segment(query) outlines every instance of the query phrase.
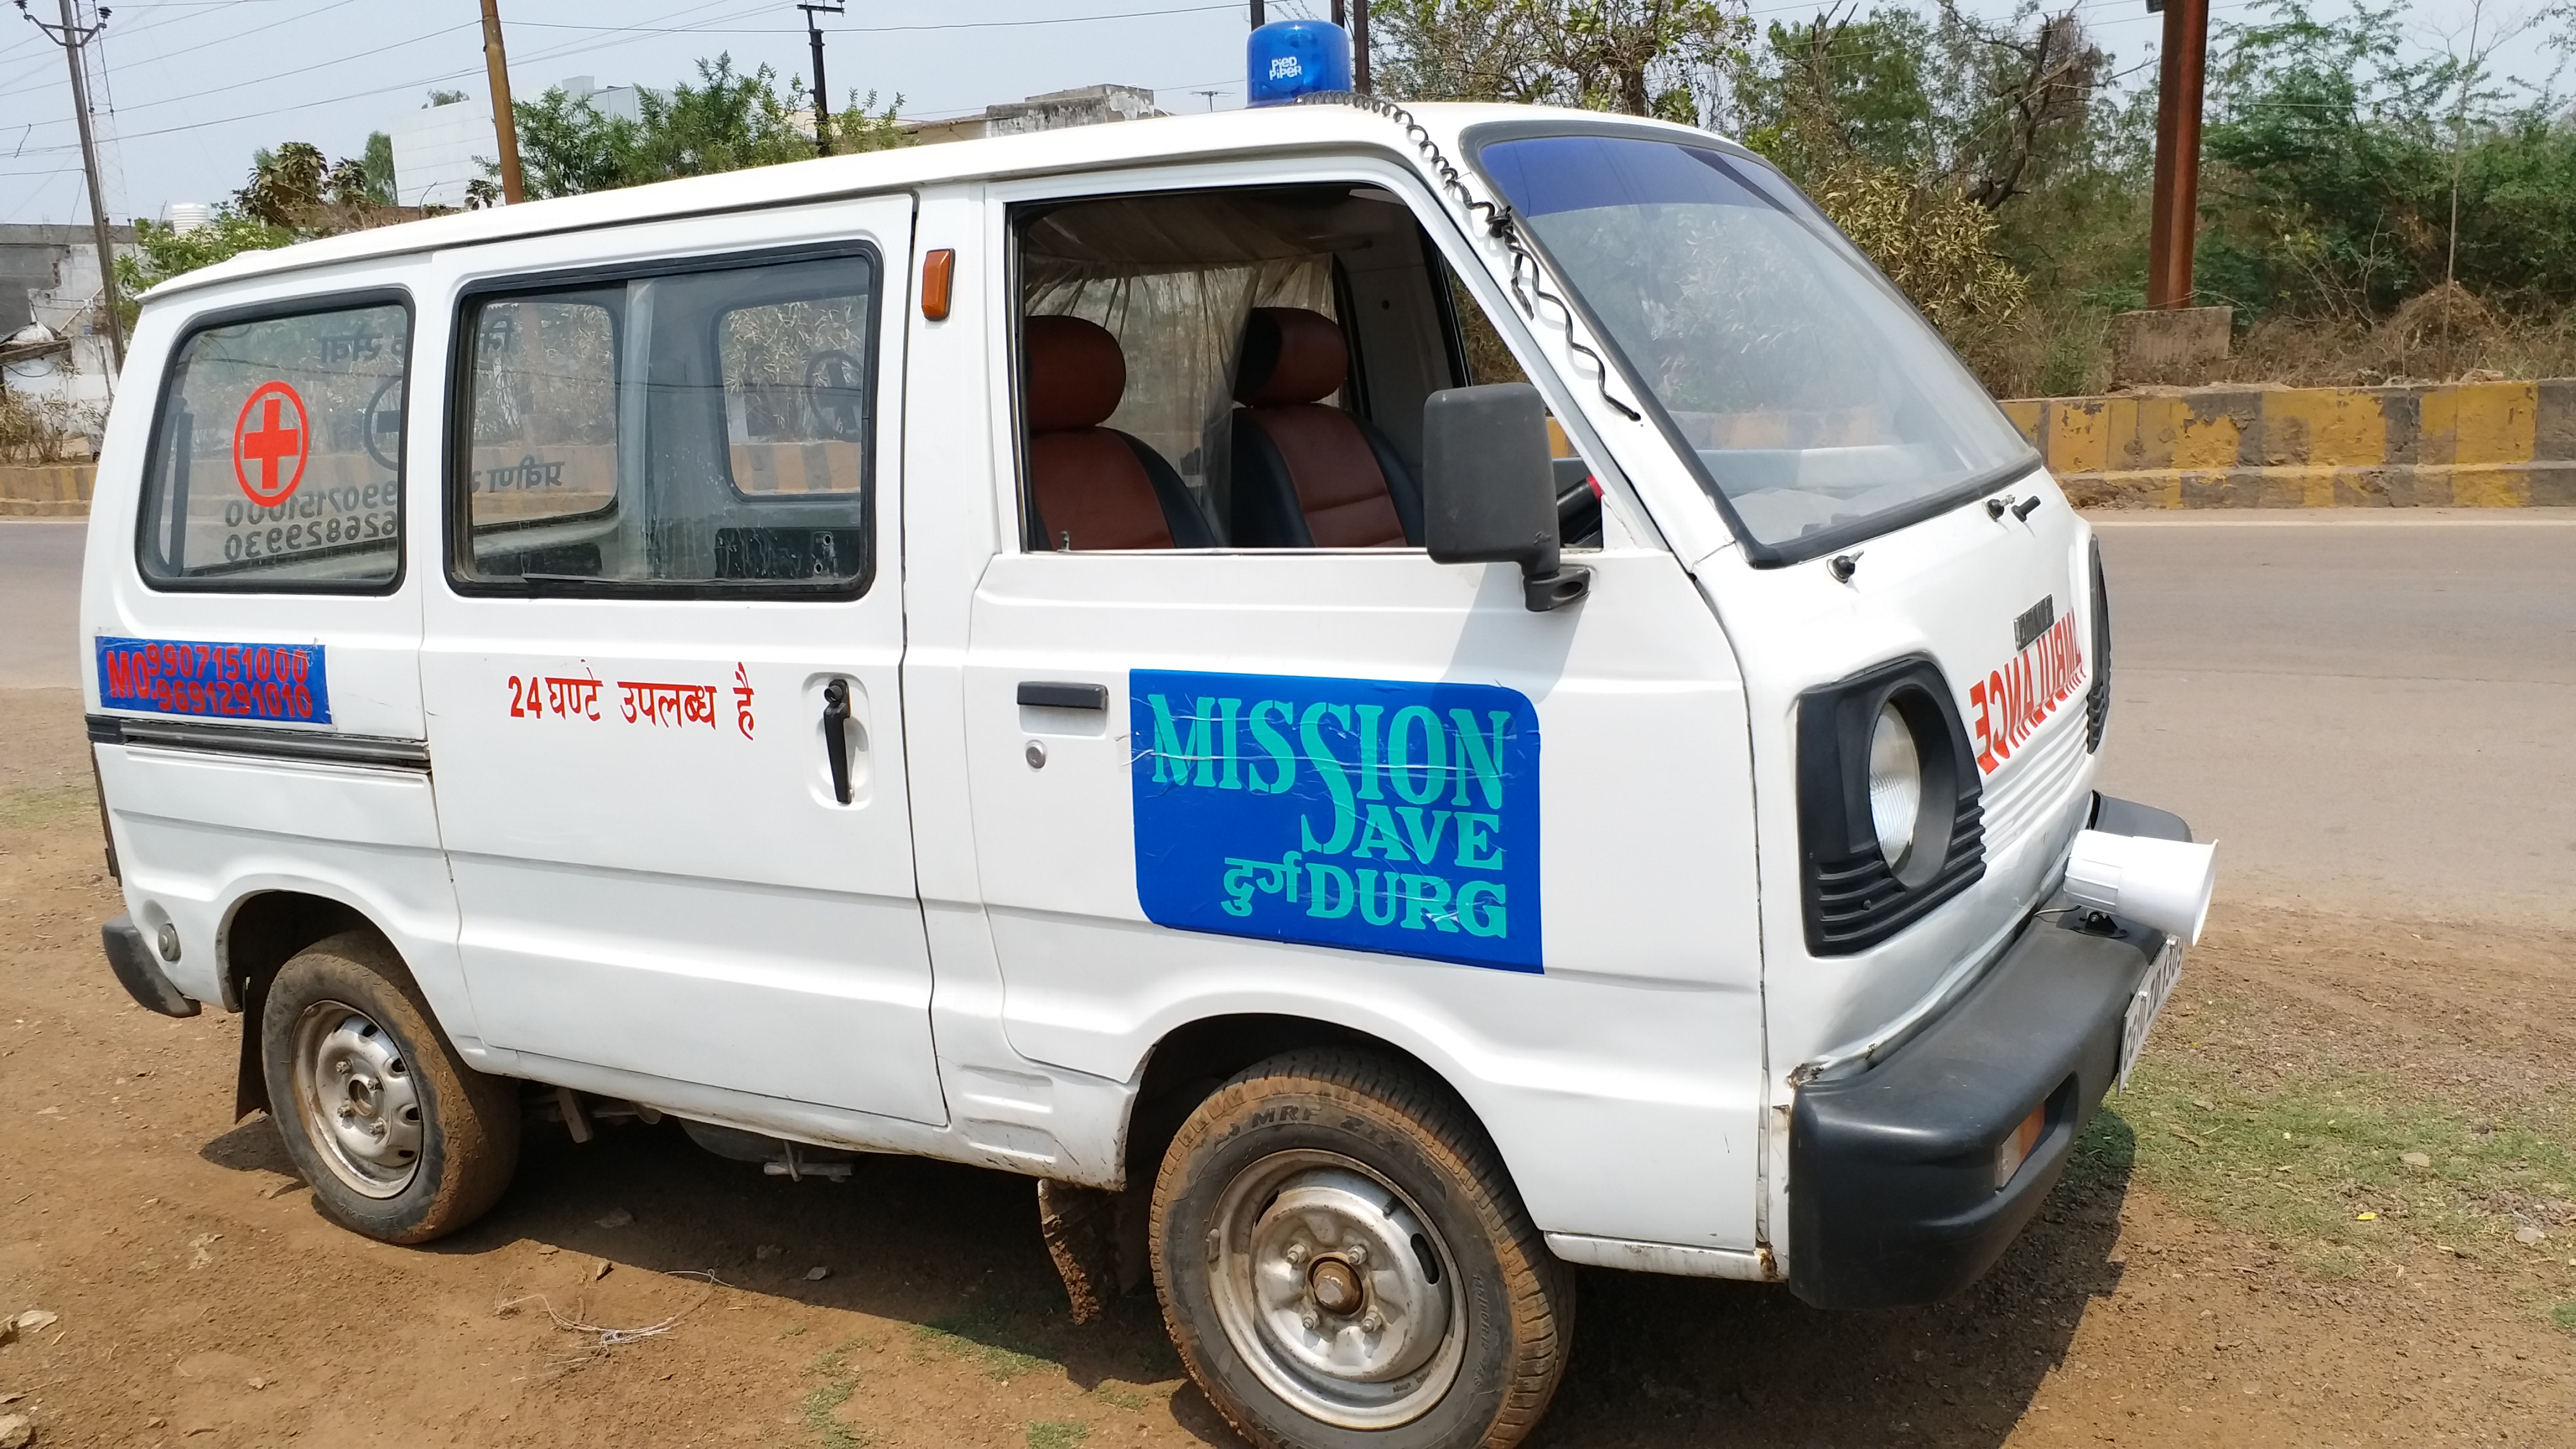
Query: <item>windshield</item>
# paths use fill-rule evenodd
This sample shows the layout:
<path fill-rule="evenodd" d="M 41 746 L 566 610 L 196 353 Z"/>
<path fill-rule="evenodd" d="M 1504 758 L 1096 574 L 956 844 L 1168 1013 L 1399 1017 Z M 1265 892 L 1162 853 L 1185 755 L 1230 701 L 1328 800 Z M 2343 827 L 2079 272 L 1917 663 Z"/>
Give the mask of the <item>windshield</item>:
<path fill-rule="evenodd" d="M 1990 483 L 2035 460 L 2028 444 L 1934 332 L 1800 195 L 1768 168 L 1709 149 L 1632 136 L 1587 135 L 1498 140 L 1482 147 L 1478 160 L 1700 462 L 1704 477 L 1763 553 L 1807 553 L 1908 521 L 1954 490 Z"/>

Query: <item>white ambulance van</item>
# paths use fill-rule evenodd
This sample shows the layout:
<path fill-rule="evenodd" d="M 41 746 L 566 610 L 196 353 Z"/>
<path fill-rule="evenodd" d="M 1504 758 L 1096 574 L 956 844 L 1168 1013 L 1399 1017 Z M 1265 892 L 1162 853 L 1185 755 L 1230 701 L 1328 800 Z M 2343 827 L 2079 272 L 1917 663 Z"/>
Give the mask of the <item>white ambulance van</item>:
<path fill-rule="evenodd" d="M 1233 1424 L 1262 1445 L 1504 1446 L 1537 1422 L 1566 1362 L 1578 1264 L 1780 1283 L 1817 1306 L 1919 1304 L 1973 1282 L 2030 1219 L 2171 988 L 2211 880 L 2180 819 L 2091 790 L 2111 694 L 2097 547 L 2025 441 L 1917 313 L 1776 170 L 1735 144 L 1672 124 L 1525 108 L 1394 105 L 1341 94 L 1283 106 L 837 158 L 459 215 L 233 258 L 149 294 L 102 455 L 82 593 L 88 723 L 126 914 L 103 931 L 115 974 L 149 1009 L 242 1015 L 239 1108 L 268 1110 L 325 1215 L 406 1244 L 464 1227 L 508 1188 L 526 1116 L 630 1112 L 799 1177 L 887 1152 L 1027 1174 L 1079 1313 L 1148 1272 L 1188 1371 Z"/>

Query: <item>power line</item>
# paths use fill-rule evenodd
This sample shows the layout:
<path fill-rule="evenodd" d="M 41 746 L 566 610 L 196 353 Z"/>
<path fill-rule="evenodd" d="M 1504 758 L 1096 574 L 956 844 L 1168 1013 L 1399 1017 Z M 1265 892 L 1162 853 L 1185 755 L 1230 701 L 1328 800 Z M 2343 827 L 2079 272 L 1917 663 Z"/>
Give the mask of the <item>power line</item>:
<path fill-rule="evenodd" d="M 64 51 L 68 66 L 74 114 L 78 124 L 81 155 L 92 219 L 94 248 L 101 279 L 102 310 L 109 340 L 111 368 L 120 372 L 124 359 L 124 333 L 115 278 L 115 256 L 102 192 L 86 82 L 84 48 L 106 27 L 106 14 L 86 26 L 80 25 L 73 0 L 59 0 L 60 24 L 50 24 L 37 18 L 29 9 L 29 0 L 16 0 L 21 14 Z"/>
<path fill-rule="evenodd" d="M 861 25 L 846 27 L 851 33 L 883 34 L 1029 27 L 1220 12 L 1232 13 L 1240 7 L 1231 3 L 1148 10 L 1089 15 L 1039 17 L 1034 19 L 879 26 Z M 660 27 L 648 26 L 597 26 L 565 22 L 514 21 L 513 28 L 526 29 L 543 28 L 642 34 L 722 33 L 735 34 L 805 34 L 803 27 L 705 26 Z"/>
<path fill-rule="evenodd" d="M 277 107 L 123 134 L 118 138 L 122 141 L 140 140 L 215 126 L 285 114 L 327 105 L 469 77 L 475 73 L 476 67 L 463 67 L 409 81 L 370 87 L 363 90 Z M 1192 13 L 1188 11 L 1139 11 L 1091 16 L 1049 17 L 1038 21 L 1016 22 L 957 22 L 935 25 L 894 28 L 913 31 L 926 30 L 978 29 L 999 25 L 1061 24 L 1177 13 Z M 615 46 L 627 42 L 613 38 L 589 42 L 577 42 L 516 59 L 514 68 Z M 728 0 L 715 0 L 715 4 L 702 4 L 683 7 L 656 19 L 667 20 L 696 11 L 716 8 Z M 650 21 L 644 28 L 657 33 L 685 33 L 718 28 L 714 26 L 655 29 Z M 192 99 L 241 87 L 228 86 L 181 99 Z M 300 69 L 311 70 L 357 58 L 353 56 Z M 636 28 L 579 27 L 586 30 L 611 30 Z M 1193 9 L 1233 9 L 1231 5 L 1210 7 L 1193 7 Z M 62 146 L 29 149 L 33 151 L 62 150 Z M 350 3 L 350 0 L 332 0 L 333 5 Z M 38 122 L 39 126 L 58 122 Z"/>

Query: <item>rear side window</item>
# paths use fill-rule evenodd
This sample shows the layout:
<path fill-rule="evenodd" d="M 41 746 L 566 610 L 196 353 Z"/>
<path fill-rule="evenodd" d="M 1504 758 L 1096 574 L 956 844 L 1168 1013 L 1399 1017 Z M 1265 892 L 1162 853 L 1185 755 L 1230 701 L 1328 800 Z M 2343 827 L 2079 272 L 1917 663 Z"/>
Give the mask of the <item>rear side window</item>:
<path fill-rule="evenodd" d="M 459 585 L 484 591 L 581 594 L 852 595 L 871 579 L 878 272 L 874 253 L 848 253 L 500 291 L 468 298 L 463 323 L 461 476 L 453 481 L 461 523 L 453 568 Z"/>
<path fill-rule="evenodd" d="M 402 459 L 410 332 L 409 309 L 396 299 L 372 299 L 347 305 L 201 326 L 184 335 L 168 371 L 143 480 L 138 562 L 146 582 L 165 588 L 384 592 L 399 580 Z"/>

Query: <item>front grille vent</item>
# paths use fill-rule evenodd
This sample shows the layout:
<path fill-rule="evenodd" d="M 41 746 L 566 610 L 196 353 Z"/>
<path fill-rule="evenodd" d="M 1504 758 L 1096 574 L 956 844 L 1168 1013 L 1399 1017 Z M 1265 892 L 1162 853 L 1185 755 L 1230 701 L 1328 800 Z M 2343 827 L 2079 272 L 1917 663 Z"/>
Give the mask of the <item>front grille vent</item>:
<path fill-rule="evenodd" d="M 1896 878 L 1874 845 L 1836 861 L 1817 861 L 1810 905 L 1810 949 L 1817 955 L 1842 955 L 1864 950 L 1890 937 L 1981 878 L 1985 866 L 1983 809 L 1979 799 L 1973 795 L 1958 802 L 1944 864 L 1939 874 L 1918 888 L 1909 889 Z"/>
<path fill-rule="evenodd" d="M 2092 619 L 2093 681 L 2086 695 L 2086 735 L 2088 752 L 2098 752 L 2105 730 L 2111 703 L 2111 630 L 2107 590 L 2098 536 L 2091 542 L 2090 557 Z"/>

